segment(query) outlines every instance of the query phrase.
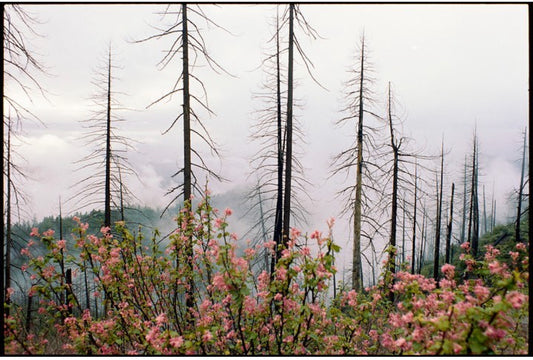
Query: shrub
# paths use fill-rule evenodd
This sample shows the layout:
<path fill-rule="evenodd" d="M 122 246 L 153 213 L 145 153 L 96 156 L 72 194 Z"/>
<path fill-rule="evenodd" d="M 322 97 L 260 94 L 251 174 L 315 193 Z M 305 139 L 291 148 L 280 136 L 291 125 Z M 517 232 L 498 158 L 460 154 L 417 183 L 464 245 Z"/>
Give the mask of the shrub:
<path fill-rule="evenodd" d="M 65 254 L 65 240 L 55 240 L 53 231 L 40 235 L 34 230 L 31 237 L 40 238 L 49 251 L 45 256 L 33 257 L 31 251 L 32 239 L 22 252 L 29 260 L 25 269 L 30 273 L 33 284 L 28 295 L 40 297 L 38 316 L 40 326 L 26 328 L 22 308 L 11 302 L 10 317 L 5 317 L 4 346 L 7 354 L 250 354 L 507 354 L 524 353 L 527 348 L 526 320 L 528 308 L 528 259 L 525 244 L 518 244 L 511 255 L 512 263 L 501 263 L 497 249 L 488 248 L 484 260 L 476 261 L 467 252 L 461 256 L 466 270 L 460 274 L 453 265 L 445 264 L 442 268 L 444 278 L 437 284 L 431 279 L 401 271 L 394 274 L 383 272 L 379 284 L 358 294 L 354 290 L 341 292 L 335 299 L 328 298 L 328 286 L 335 271 L 334 257 L 339 248 L 331 239 L 332 220 L 328 222 L 328 236 L 316 231 L 307 238 L 294 228 L 272 275 L 264 271 L 255 277 L 251 265 L 260 247 L 246 248 L 242 256 L 237 256 L 237 236 L 227 232 L 228 209 L 221 214 L 210 206 L 207 197 L 193 210 L 188 203 L 176 219 L 177 229 L 163 242 L 156 233 L 147 243 L 141 235 L 134 236 L 123 223 L 117 223 L 114 235 L 109 228 L 101 228 L 101 236 L 87 235 L 87 225 L 77 220 L 74 239 L 81 254 L 75 257 Z M 105 311 L 101 316 L 90 310 L 66 281 L 65 268 L 94 275 L 96 290 L 91 296 L 101 298 Z M 275 244 L 270 242 L 263 245 L 273 252 Z M 60 339 L 60 344 L 52 346 L 52 339 Z"/>

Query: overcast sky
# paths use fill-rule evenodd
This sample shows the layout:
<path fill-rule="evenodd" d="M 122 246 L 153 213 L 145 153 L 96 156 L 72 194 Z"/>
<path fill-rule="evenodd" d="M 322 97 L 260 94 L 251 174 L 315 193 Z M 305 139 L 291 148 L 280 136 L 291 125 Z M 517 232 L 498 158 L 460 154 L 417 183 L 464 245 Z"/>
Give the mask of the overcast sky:
<path fill-rule="evenodd" d="M 305 104 L 297 113 L 302 122 L 307 142 L 302 160 L 308 178 L 315 186 L 309 191 L 313 199 L 309 231 L 325 228 L 325 219 L 338 214 L 341 205 L 333 196 L 341 184 L 337 180 L 327 181 L 330 159 L 351 142 L 352 127 L 336 128 L 332 125 L 341 115 L 342 83 L 348 80 L 347 68 L 353 64 L 358 40 L 363 29 L 375 71 L 375 91 L 380 102 L 385 96 L 387 82 L 391 80 L 404 110 L 404 135 L 411 137 L 429 153 L 438 153 L 442 136 L 447 150 L 445 186 L 461 180 L 462 160 L 470 150 L 473 131 L 477 123 L 480 146 L 481 183 L 485 184 L 488 199 L 495 190 L 501 221 L 508 212 L 502 208 L 512 189 L 519 183 L 521 137 L 528 120 L 528 66 L 527 5 L 342 5 L 304 4 L 300 9 L 322 38 L 311 41 L 301 37 L 301 41 L 314 65 L 314 75 L 327 90 L 322 89 L 307 78 L 301 60 L 295 64 L 299 85 L 294 94 Z M 52 76 L 42 77 L 42 85 L 51 93 L 48 103 L 35 95 L 32 108 L 48 127 L 26 125 L 26 143 L 20 149 L 35 180 L 29 184 L 32 212 L 38 218 L 57 212 L 57 196 L 71 196 L 69 188 L 80 175 L 72 174 L 73 163 L 87 152 L 76 138 L 82 133 L 79 122 L 89 116 L 94 68 L 104 59 L 108 44 L 112 43 L 118 65 L 116 89 L 127 93 L 120 99 L 123 105 L 138 110 L 121 113 L 129 124 L 123 133 L 138 141 L 137 152 L 128 154 L 144 183 L 130 182 L 143 204 L 162 206 L 170 199 L 162 197 L 169 185 L 169 178 L 181 165 L 181 124 L 166 135 L 161 135 L 180 110 L 180 98 L 146 109 L 147 105 L 169 90 L 180 70 L 179 60 L 160 72 L 157 67 L 167 43 L 158 40 L 135 45 L 130 41 L 154 34 L 153 26 L 160 25 L 162 5 L 56 5 L 24 6 L 43 22 L 36 30 L 45 37 L 30 39 Z M 211 55 L 234 76 L 217 75 L 205 68 L 195 69 L 207 87 L 210 105 L 216 115 L 204 120 L 211 134 L 222 147 L 222 159 L 209 162 L 230 181 L 222 184 L 210 182 L 213 192 L 221 193 L 244 185 L 255 146 L 249 140 L 253 111 L 261 106 L 251 95 L 258 89 L 264 74 L 257 69 L 272 31 L 268 21 L 275 13 L 275 5 L 222 5 L 216 7 L 205 4 L 204 11 L 232 34 L 214 28 L 205 30 L 205 40 Z M 339 233 L 347 233 L 345 220 L 339 224 Z M 340 245 L 348 246 L 348 237 Z"/>

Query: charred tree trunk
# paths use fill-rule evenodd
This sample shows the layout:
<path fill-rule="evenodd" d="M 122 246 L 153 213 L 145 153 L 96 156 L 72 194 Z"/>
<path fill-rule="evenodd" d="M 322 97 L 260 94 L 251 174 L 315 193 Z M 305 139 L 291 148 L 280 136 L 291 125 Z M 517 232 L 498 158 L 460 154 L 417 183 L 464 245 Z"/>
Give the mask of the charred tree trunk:
<path fill-rule="evenodd" d="M 281 95 L 281 78 L 280 55 L 279 24 L 279 13 L 276 18 L 276 103 L 277 115 L 276 113 L 277 123 L 277 186 L 274 235 L 274 241 L 276 245 L 276 249 L 278 249 L 282 239 L 283 217 L 283 181 L 284 159 L 284 150 L 285 146 L 283 140 L 282 112 Z M 274 273 L 275 266 L 277 259 L 278 252 L 276 251 L 273 256 L 271 263 L 271 274 Z"/>
<path fill-rule="evenodd" d="M 416 237 L 417 215 L 417 181 L 418 177 L 417 172 L 417 163 L 415 163 L 415 177 L 414 188 L 415 186 L 414 195 L 414 199 L 413 220 L 413 227 L 412 242 L 412 246 L 411 273 L 415 275 L 415 270 L 416 260 L 415 262 L 416 254 Z"/>
<path fill-rule="evenodd" d="M 182 45 L 183 57 L 182 61 L 183 71 L 183 114 L 184 124 L 183 128 L 184 142 L 184 202 L 192 207 L 191 198 L 192 191 L 191 172 L 191 138 L 190 115 L 189 69 L 189 56 L 187 4 L 183 3 L 182 6 Z M 192 261 L 193 255 L 193 248 L 192 243 L 188 243 L 186 253 L 189 260 L 189 278 L 187 279 L 188 285 L 185 296 L 187 309 L 192 311 L 194 306 L 194 280 L 192 279 L 193 267 Z"/>
<path fill-rule="evenodd" d="M 446 245 L 445 259 L 445 263 L 449 264 L 451 259 L 450 260 L 451 240 L 452 235 L 453 215 L 453 211 L 454 193 L 455 185 L 456 184 L 452 183 L 451 193 L 450 206 L 450 212 L 449 221 L 447 226 Z"/>
<path fill-rule="evenodd" d="M 7 141 L 7 153 L 6 174 L 7 178 L 6 205 L 6 228 L 5 263 L 5 275 L 3 296 L 4 303 L 9 304 L 11 301 L 8 294 L 8 290 L 11 286 L 11 253 L 12 245 L 11 222 L 11 146 L 11 139 L 12 125 L 11 118 L 8 118 Z M 5 307 L 6 316 L 9 316 L 9 307 Z M 3 243 L 1 248 L 4 248 Z"/>
<path fill-rule="evenodd" d="M 189 66 L 189 54 L 188 31 L 187 4 L 183 3 L 182 6 L 182 46 L 183 56 L 182 60 L 183 74 L 183 122 L 184 150 L 184 166 L 183 170 L 184 174 L 184 185 L 183 189 L 184 197 L 184 201 L 189 201 L 192 193 L 191 166 L 191 136 L 190 113 Z"/>
<path fill-rule="evenodd" d="M 291 199 L 292 161 L 293 109 L 293 65 L 294 31 L 294 5 L 292 2 L 289 6 L 289 33 L 288 56 L 288 80 L 287 103 L 286 138 L 286 150 L 285 159 L 286 163 L 285 174 L 285 182 L 283 212 L 283 237 L 282 242 L 285 246 L 289 240 L 290 232 L 290 221 Z"/>
<path fill-rule="evenodd" d="M 423 212 L 423 217 L 421 231 L 421 237 L 420 252 L 419 261 L 418 272 L 420 275 L 423 264 L 425 249 L 426 242 L 426 238 L 427 232 L 426 234 L 427 222 L 427 217 L 425 205 L 424 203 Z"/>
<path fill-rule="evenodd" d="M 443 166 L 444 160 L 443 143 L 441 149 L 441 155 L 440 178 L 440 182 L 437 195 L 437 201 L 438 199 L 437 208 L 437 213 L 436 226 L 435 239 L 434 260 L 433 277 L 438 284 L 439 276 L 440 241 L 441 229 L 442 204 L 443 192 Z"/>
<path fill-rule="evenodd" d="M 483 194 L 483 230 L 483 234 L 486 234 L 488 230 L 487 225 L 487 220 L 486 205 L 485 188 L 484 184 L 482 188 Z"/>
<path fill-rule="evenodd" d="M 462 244 L 463 243 L 465 242 L 465 236 L 466 220 L 467 208 L 466 210 L 467 202 L 467 160 L 465 155 L 464 171 L 463 202 L 462 220 L 461 237 L 460 239 Z"/>
<path fill-rule="evenodd" d="M 526 147 L 527 145 L 526 140 L 527 128 L 524 132 L 523 154 L 522 159 L 522 165 L 521 172 L 520 185 L 518 195 L 517 213 L 515 229 L 515 242 L 521 242 L 520 225 L 521 214 L 522 196 L 523 196 L 524 178 L 525 161 L 526 153 Z"/>
<path fill-rule="evenodd" d="M 478 249 L 479 227 L 478 199 L 477 190 L 477 137 L 475 133 L 474 136 L 473 152 L 472 161 L 471 191 L 469 222 L 468 227 L 468 241 L 471 242 L 471 246 L 474 258 L 475 256 L 476 258 Z"/>
<path fill-rule="evenodd" d="M 363 156 L 363 117 L 364 113 L 363 98 L 364 70 L 365 48 L 364 37 L 363 37 L 361 47 L 359 95 L 358 123 L 357 140 L 357 155 L 356 178 L 356 191 L 355 195 L 353 227 L 354 231 L 352 269 L 352 289 L 358 290 L 362 289 L 363 280 L 360 276 L 361 270 L 361 228 L 362 206 L 362 178 Z"/>
<path fill-rule="evenodd" d="M 105 175 L 105 191 L 104 218 L 104 226 L 109 227 L 111 226 L 111 49 L 109 49 L 108 63 L 107 86 L 107 101 L 106 124 L 106 153 L 105 168 L 106 166 Z"/>
<path fill-rule="evenodd" d="M 391 216 L 391 230 L 389 243 L 391 247 L 393 247 L 391 255 L 390 253 L 390 271 L 395 274 L 396 268 L 396 262 L 394 254 L 396 246 L 397 211 L 398 207 L 397 205 L 398 199 L 398 179 L 399 151 L 398 146 L 395 142 L 394 137 L 394 132 L 392 122 L 391 97 L 391 90 L 390 83 L 389 81 L 388 96 L 388 120 L 390 133 L 391 145 L 393 152 L 393 172 L 392 193 Z"/>

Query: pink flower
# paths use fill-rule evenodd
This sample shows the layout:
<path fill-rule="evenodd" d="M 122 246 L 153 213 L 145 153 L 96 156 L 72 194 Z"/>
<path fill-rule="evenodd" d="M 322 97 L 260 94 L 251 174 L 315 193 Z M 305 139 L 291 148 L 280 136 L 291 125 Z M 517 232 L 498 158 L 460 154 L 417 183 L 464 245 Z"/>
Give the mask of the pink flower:
<path fill-rule="evenodd" d="M 57 243 L 58 248 L 61 249 L 65 249 L 66 245 L 66 241 L 64 240 L 58 240 Z"/>
<path fill-rule="evenodd" d="M 210 331 L 209 330 L 205 330 L 203 336 L 202 335 L 202 340 L 205 342 L 209 342 L 213 337 Z"/>
<path fill-rule="evenodd" d="M 516 245 L 516 249 L 519 250 L 526 250 L 526 245 L 523 243 L 519 243 L 517 244 Z"/>
<path fill-rule="evenodd" d="M 272 250 L 272 248 L 273 250 L 276 244 L 275 241 L 272 240 L 264 243 L 264 247 Z"/>
<path fill-rule="evenodd" d="M 178 348 L 182 345 L 184 341 L 182 336 L 179 336 L 171 338 L 169 342 L 172 347 Z"/>
<path fill-rule="evenodd" d="M 105 227 L 101 227 L 100 232 L 105 235 L 105 234 L 110 233 L 111 230 L 110 227 L 106 226 Z"/>
<path fill-rule="evenodd" d="M 224 212 L 225 212 L 225 216 L 231 216 L 233 212 L 232 211 L 230 208 L 226 208 Z"/>
<path fill-rule="evenodd" d="M 20 252 L 22 256 L 23 255 L 26 256 L 30 256 L 30 254 L 29 249 L 25 248 L 22 248 Z"/>
<path fill-rule="evenodd" d="M 468 250 L 470 248 L 470 244 L 469 242 L 465 242 L 461 244 L 460 247 L 465 250 Z"/>
<path fill-rule="evenodd" d="M 77 216 L 75 216 L 71 219 L 74 219 L 72 220 L 78 223 L 80 222 L 80 218 Z"/>
<path fill-rule="evenodd" d="M 317 230 L 315 230 L 310 236 L 311 239 L 317 239 L 321 237 L 321 232 L 320 232 Z"/>
<path fill-rule="evenodd" d="M 454 343 L 453 346 L 453 350 L 455 354 L 459 354 L 461 352 L 462 348 L 462 346 L 457 343 Z"/>
<path fill-rule="evenodd" d="M 213 277 L 212 282 L 216 289 L 223 290 L 227 289 L 227 286 L 222 275 L 218 274 L 217 274 Z"/>
<path fill-rule="evenodd" d="M 449 264 L 444 264 L 441 268 L 442 273 L 447 277 L 445 278 L 451 279 L 449 280 L 453 279 L 454 275 L 455 268 L 453 265 Z"/>
<path fill-rule="evenodd" d="M 297 238 L 301 235 L 301 231 L 300 230 L 295 228 L 291 228 L 290 234 L 290 238 L 292 239 L 296 239 Z"/>
<path fill-rule="evenodd" d="M 52 237 L 54 235 L 55 231 L 51 229 L 48 230 L 43 233 L 44 238 L 45 237 Z"/>
<path fill-rule="evenodd" d="M 14 289 L 10 287 L 11 288 L 7 288 L 7 293 L 8 297 L 12 297 L 10 296 L 14 293 Z"/>
<path fill-rule="evenodd" d="M 301 248 L 300 252 L 302 256 L 309 256 L 311 252 L 310 253 L 310 248 L 305 246 Z"/>
<path fill-rule="evenodd" d="M 282 294 L 280 293 L 276 293 L 276 294 L 273 299 L 276 301 L 280 301 L 282 298 Z"/>
<path fill-rule="evenodd" d="M 33 227 L 31 232 L 30 235 L 30 236 L 34 237 L 32 236 L 38 237 L 39 235 L 38 228 L 34 227 Z"/>
<path fill-rule="evenodd" d="M 157 316 L 155 320 L 157 325 L 160 326 L 165 323 L 167 322 L 167 318 L 165 313 L 161 313 L 161 314 Z"/>
<path fill-rule="evenodd" d="M 510 303 L 513 308 L 518 309 L 522 307 L 526 302 L 528 298 L 528 296 L 517 291 L 510 291 L 506 296 L 506 300 Z"/>
<path fill-rule="evenodd" d="M 334 217 L 330 217 L 327 221 L 328 228 L 330 228 L 330 229 L 334 226 L 335 220 L 335 218 Z"/>
<path fill-rule="evenodd" d="M 217 228 L 221 228 L 222 225 L 224 221 L 222 221 L 224 220 L 220 218 L 216 218 L 215 221 L 214 227 L 215 226 Z"/>
<path fill-rule="evenodd" d="M 43 272 L 42 276 L 46 279 L 51 278 L 53 275 L 55 271 L 55 270 L 54 266 L 51 265 L 49 266 L 43 270 Z"/>

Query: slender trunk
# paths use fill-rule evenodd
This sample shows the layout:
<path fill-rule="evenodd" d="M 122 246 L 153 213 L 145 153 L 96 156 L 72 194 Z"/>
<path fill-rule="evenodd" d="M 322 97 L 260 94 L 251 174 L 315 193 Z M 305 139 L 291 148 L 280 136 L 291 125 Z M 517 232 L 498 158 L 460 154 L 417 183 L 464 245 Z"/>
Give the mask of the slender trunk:
<path fill-rule="evenodd" d="M 191 138 L 190 115 L 190 103 L 189 80 L 189 60 L 188 29 L 187 4 L 183 3 L 182 6 L 182 46 L 183 56 L 182 60 L 183 84 L 183 119 L 184 155 L 184 186 L 183 190 L 184 196 L 184 201 L 189 201 L 192 193 L 191 174 Z"/>
<path fill-rule="evenodd" d="M 106 125 L 106 148 L 105 177 L 105 199 L 104 222 L 104 226 L 110 227 L 111 223 L 111 49 L 109 49 L 108 62 L 107 95 L 107 102 Z"/>
<path fill-rule="evenodd" d="M 478 248 L 479 230 L 479 216 L 478 205 L 477 182 L 477 168 L 478 164 L 477 157 L 477 137 L 475 134 L 474 137 L 473 162 L 472 165 L 472 178 L 471 201 L 471 211 L 469 225 L 469 235 L 472 241 L 471 244 L 473 255 L 475 258 L 477 255 Z M 470 235 L 470 230 L 472 232 Z"/>
<path fill-rule="evenodd" d="M 403 206 L 402 217 L 403 215 L 402 224 L 402 250 L 401 259 L 402 265 L 405 261 L 405 198 L 403 201 Z"/>
<path fill-rule="evenodd" d="M 282 133 L 282 115 L 281 92 L 281 80 L 280 57 L 279 26 L 279 14 L 277 14 L 276 21 L 276 88 L 277 114 L 277 193 L 275 218 L 274 241 L 278 250 L 282 238 L 283 202 L 283 184 L 284 154 L 283 156 L 284 148 Z M 277 250 L 272 257 L 270 273 L 273 274 L 275 268 L 275 264 L 277 260 Z"/>
<path fill-rule="evenodd" d="M 67 269 L 66 272 L 66 288 L 65 293 L 66 303 L 65 303 L 68 307 L 68 310 L 69 314 L 73 313 L 72 312 L 72 308 L 69 306 L 68 305 L 69 303 L 69 294 L 71 294 L 72 288 L 72 271 L 71 269 Z"/>
<path fill-rule="evenodd" d="M 64 284 L 65 275 L 64 258 L 64 250 L 60 248 L 60 265 L 61 273 L 60 284 L 62 288 Z M 59 239 L 62 240 L 63 238 L 62 214 L 61 202 L 61 198 L 59 198 Z M 61 292 L 60 295 L 60 300 L 61 304 L 65 304 L 65 297 L 63 292 Z"/>
<path fill-rule="evenodd" d="M 11 131 L 12 123 L 10 117 L 8 118 L 7 141 L 7 155 L 6 172 L 7 177 L 6 206 L 6 226 L 5 267 L 5 275 L 4 290 L 3 294 L 4 298 L 4 303 L 8 304 L 12 303 L 8 296 L 8 289 L 11 288 L 11 250 L 12 246 L 11 225 Z M 9 316 L 10 311 L 9 307 L 5 307 L 6 316 Z"/>
<path fill-rule="evenodd" d="M 121 174 L 121 168 L 122 167 L 118 166 L 117 167 L 119 178 L 119 186 L 120 206 L 120 216 L 121 216 L 120 220 L 123 222 L 125 221 L 124 210 L 123 188 L 123 184 Z"/>
<path fill-rule="evenodd" d="M 293 116 L 293 59 L 294 37 L 294 5 L 292 2 L 289 6 L 289 33 L 288 56 L 288 79 L 287 102 L 286 138 L 286 150 L 285 159 L 286 163 L 285 174 L 285 187 L 283 211 L 283 236 L 282 243 L 286 245 L 290 236 L 290 222 L 291 200 L 292 160 L 292 138 Z"/>
<path fill-rule="evenodd" d="M 391 216 L 391 230 L 389 243 L 392 248 L 393 246 L 392 252 L 390 255 L 390 270 L 393 274 L 396 271 L 395 266 L 395 262 L 396 264 L 394 253 L 396 249 L 396 238 L 397 216 L 397 200 L 398 186 L 398 149 L 397 145 L 394 140 L 394 134 L 392 122 L 391 97 L 391 89 L 389 81 L 388 96 L 388 118 L 390 134 L 391 143 L 391 147 L 393 151 L 393 174 L 392 193 Z"/>
<path fill-rule="evenodd" d="M 494 200 L 493 204 L 493 208 L 492 223 L 493 221 L 492 225 L 493 230 L 494 229 L 496 225 L 496 200 Z"/>
<path fill-rule="evenodd" d="M 184 125 L 183 129 L 184 143 L 184 203 L 191 202 L 192 187 L 191 182 L 191 164 L 190 107 L 189 78 L 188 27 L 187 8 L 187 4 L 182 3 L 182 29 L 183 73 L 183 113 Z M 193 269 L 192 261 L 193 255 L 193 247 L 190 241 L 187 245 L 186 254 L 188 258 L 189 274 L 187 280 L 188 284 L 185 296 L 186 300 L 186 306 L 189 312 L 193 310 L 194 302 L 194 281 L 192 277 Z M 192 203 L 188 205 L 192 208 Z"/>
<path fill-rule="evenodd" d="M 448 265 L 450 263 L 451 239 L 452 234 L 453 216 L 453 207 L 454 195 L 455 185 L 456 184 L 452 183 L 451 195 L 450 204 L 450 211 L 449 220 L 447 228 L 446 243 L 445 261 Z"/>
<path fill-rule="evenodd" d="M 461 231 L 461 243 L 465 243 L 465 233 L 466 221 L 466 217 L 467 209 L 466 211 L 467 201 L 467 160 L 465 155 L 464 171 L 463 196 L 462 226 Z"/>
<path fill-rule="evenodd" d="M 527 127 L 524 132 L 523 154 L 522 161 L 520 184 L 518 196 L 517 215 L 516 219 L 515 232 L 515 242 L 521 242 L 520 226 L 521 212 L 521 208 L 523 192 L 524 175 L 525 165 L 526 149 L 527 143 L 526 145 L 526 141 Z"/>
<path fill-rule="evenodd" d="M 33 296 L 29 295 L 27 301 L 27 305 L 25 327 L 27 333 L 30 333 L 31 322 L 32 312 Z"/>
<path fill-rule="evenodd" d="M 441 224 L 442 207 L 443 189 L 443 162 L 444 157 L 443 148 L 443 142 L 441 148 L 441 155 L 440 178 L 440 182 L 438 192 L 437 216 L 436 223 L 435 241 L 434 258 L 434 262 L 433 275 L 436 282 L 438 283 L 439 277 L 439 260 L 440 246 Z"/>
<path fill-rule="evenodd" d="M 357 143 L 357 156 L 356 179 L 356 191 L 355 195 L 353 227 L 354 231 L 352 269 L 352 289 L 358 290 L 362 289 L 362 278 L 360 277 L 361 267 L 361 228 L 362 206 L 362 178 L 363 156 L 363 118 L 364 110 L 363 99 L 364 67 L 365 49 L 364 36 L 362 40 L 360 67 L 359 99 L 358 120 Z"/>
<path fill-rule="evenodd" d="M 88 282 L 87 271 L 86 263 L 84 260 L 83 264 L 84 268 L 84 279 L 85 291 L 86 309 L 89 309 L 90 311 L 90 299 L 89 292 L 90 294 Z"/>
<path fill-rule="evenodd" d="M 412 258 L 411 273 L 415 275 L 416 253 L 416 236 L 417 214 L 417 163 L 415 163 L 415 180 L 414 187 L 415 185 L 414 196 L 414 201 L 413 220 L 413 224 L 412 245 Z"/>
<path fill-rule="evenodd" d="M 486 205 L 485 188 L 484 184 L 482 188 L 483 192 L 483 223 L 484 225 L 483 230 L 483 234 L 486 234 L 488 230 L 487 225 L 487 220 Z"/>
<path fill-rule="evenodd" d="M 262 235 L 262 239 L 263 243 L 266 243 L 267 239 L 267 235 L 265 226 L 263 209 L 262 202 L 261 194 L 261 190 L 259 186 L 259 180 L 258 182 L 258 186 L 259 206 L 260 216 Z M 265 251 L 265 271 L 268 271 L 269 267 L 268 266 L 268 253 L 269 252 Z"/>
<path fill-rule="evenodd" d="M 427 224 L 427 218 L 425 205 L 424 203 L 423 212 L 423 217 L 421 231 L 421 237 L 420 252 L 419 261 L 418 272 L 420 275 L 423 264 L 425 252 L 426 242 L 426 238 L 427 232 L 426 234 Z"/>

